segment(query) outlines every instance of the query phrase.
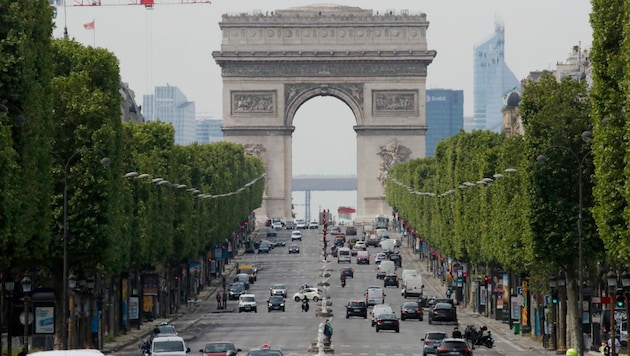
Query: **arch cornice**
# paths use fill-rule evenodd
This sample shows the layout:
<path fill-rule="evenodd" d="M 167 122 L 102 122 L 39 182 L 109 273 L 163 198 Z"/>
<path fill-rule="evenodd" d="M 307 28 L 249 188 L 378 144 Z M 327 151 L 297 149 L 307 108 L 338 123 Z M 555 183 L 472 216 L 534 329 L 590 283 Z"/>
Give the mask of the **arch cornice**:
<path fill-rule="evenodd" d="M 285 100 L 286 106 L 285 115 L 285 125 L 292 127 L 293 119 L 297 111 L 305 102 L 314 97 L 319 96 L 332 96 L 338 98 L 348 106 L 352 111 L 357 121 L 357 125 L 362 125 L 364 121 L 363 105 L 364 97 L 364 87 L 363 83 L 302 83 L 298 84 L 285 84 Z"/>

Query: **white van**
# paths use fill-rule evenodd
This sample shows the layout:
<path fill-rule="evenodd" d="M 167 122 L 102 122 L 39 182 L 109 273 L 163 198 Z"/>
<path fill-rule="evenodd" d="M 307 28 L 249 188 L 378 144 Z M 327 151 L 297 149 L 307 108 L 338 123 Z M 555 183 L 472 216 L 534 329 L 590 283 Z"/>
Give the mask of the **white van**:
<path fill-rule="evenodd" d="M 369 306 L 373 306 L 379 304 L 384 304 L 386 295 L 383 288 L 381 287 L 372 286 L 367 288 L 366 295 L 366 305 Z"/>
<path fill-rule="evenodd" d="M 396 271 L 396 267 L 394 262 L 393 261 L 385 260 L 380 263 L 379 266 L 376 271 L 376 276 L 378 279 L 382 279 L 388 274 L 397 272 Z"/>
<path fill-rule="evenodd" d="M 350 248 L 344 247 L 340 248 L 339 248 L 337 254 L 338 252 L 337 261 L 339 263 L 345 262 L 347 263 L 351 263 L 351 252 Z"/>
<path fill-rule="evenodd" d="M 153 339 L 151 343 L 150 354 L 152 356 L 186 356 L 186 353 L 190 353 L 190 348 L 186 346 L 185 342 L 182 337 L 176 336 L 170 336 L 166 337 L 157 337 Z"/>
<path fill-rule="evenodd" d="M 416 276 L 408 276 L 403 282 L 403 298 L 412 297 L 418 297 L 422 295 L 424 287 L 423 280 L 421 274 Z"/>
<path fill-rule="evenodd" d="M 418 271 L 414 269 L 405 269 L 402 271 L 401 278 L 404 284 L 404 281 L 407 276 L 415 276 L 419 275 Z"/>

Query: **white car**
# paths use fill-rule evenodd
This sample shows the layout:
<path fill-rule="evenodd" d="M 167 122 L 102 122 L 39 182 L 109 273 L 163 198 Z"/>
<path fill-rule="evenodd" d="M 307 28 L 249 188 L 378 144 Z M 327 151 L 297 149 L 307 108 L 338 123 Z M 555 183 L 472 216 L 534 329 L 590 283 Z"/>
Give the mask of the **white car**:
<path fill-rule="evenodd" d="M 283 225 L 281 221 L 275 221 L 273 222 L 271 227 L 276 230 L 281 230 L 283 229 Z"/>
<path fill-rule="evenodd" d="M 302 241 L 302 233 L 300 231 L 294 230 L 296 231 L 292 231 L 291 236 L 291 241 L 293 241 L 297 240 Z"/>
<path fill-rule="evenodd" d="M 270 294 L 271 296 L 275 295 L 279 295 L 284 297 L 285 299 L 287 296 L 287 289 L 285 285 L 283 284 L 274 284 L 270 289 Z"/>
<path fill-rule="evenodd" d="M 367 248 L 367 246 L 365 242 L 366 241 L 357 241 L 355 244 L 355 246 L 357 246 L 362 249 L 365 248 Z"/>
<path fill-rule="evenodd" d="M 323 293 L 320 289 L 316 288 L 308 287 L 310 288 L 305 288 L 302 290 L 298 292 L 293 295 L 293 299 L 297 302 L 301 301 L 302 300 L 303 300 L 305 296 L 308 300 L 312 300 L 316 302 L 322 299 Z"/>
<path fill-rule="evenodd" d="M 295 228 L 298 229 L 307 229 L 307 225 L 305 221 L 305 220 L 300 219 L 296 219 L 295 222 Z"/>
<path fill-rule="evenodd" d="M 239 314 L 240 313 L 244 311 L 253 311 L 257 313 L 257 308 L 256 299 L 254 294 L 242 294 L 239 298 L 238 306 L 239 310 Z"/>
<path fill-rule="evenodd" d="M 319 222 L 316 220 L 312 220 L 309 222 L 308 229 L 318 229 L 319 227 Z"/>

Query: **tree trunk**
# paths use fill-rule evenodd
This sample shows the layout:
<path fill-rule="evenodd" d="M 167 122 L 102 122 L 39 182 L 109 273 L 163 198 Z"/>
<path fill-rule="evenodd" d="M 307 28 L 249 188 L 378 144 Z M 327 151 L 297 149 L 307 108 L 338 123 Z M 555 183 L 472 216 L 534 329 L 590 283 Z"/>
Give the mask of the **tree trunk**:
<path fill-rule="evenodd" d="M 579 306 L 578 289 L 578 282 L 574 272 L 571 271 L 567 273 L 566 283 L 567 282 L 566 288 L 567 298 L 567 332 L 568 340 L 567 342 L 569 346 L 578 350 L 582 341 L 582 323 L 581 306 Z"/>

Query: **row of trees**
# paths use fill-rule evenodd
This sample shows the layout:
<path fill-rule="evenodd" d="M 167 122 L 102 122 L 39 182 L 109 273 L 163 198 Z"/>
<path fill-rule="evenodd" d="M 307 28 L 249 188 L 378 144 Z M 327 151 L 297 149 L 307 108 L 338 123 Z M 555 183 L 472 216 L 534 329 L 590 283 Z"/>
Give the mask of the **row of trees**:
<path fill-rule="evenodd" d="M 62 290 L 63 274 L 64 232 L 68 232 L 67 253 L 70 271 L 87 276 L 114 276 L 128 269 L 187 262 L 225 240 L 262 202 L 264 168 L 261 159 L 246 155 L 242 146 L 229 143 L 183 146 L 175 146 L 173 126 L 160 123 L 124 124 L 121 120 L 120 74 L 117 58 L 107 50 L 83 46 L 71 40 L 52 40 L 52 13 L 47 0 L 19 2 L 0 0 L 0 37 L 2 41 L 0 48 L 0 103 L 9 110 L 0 123 L 0 214 L 0 268 L 3 278 L 36 269 L 42 281 L 49 280 L 58 291 Z M 129 171 L 150 174 L 151 178 L 161 177 L 170 183 L 157 186 L 150 179 L 124 178 Z M 61 314 L 61 308 L 57 308 L 56 329 L 60 335 L 65 323 Z M 64 191 L 67 192 L 67 209 L 64 209 Z M 101 160 L 106 157 L 110 164 L 103 167 Z M 58 292 L 58 306 L 64 302 Z M 18 118 L 27 118 L 22 126 Z"/>

